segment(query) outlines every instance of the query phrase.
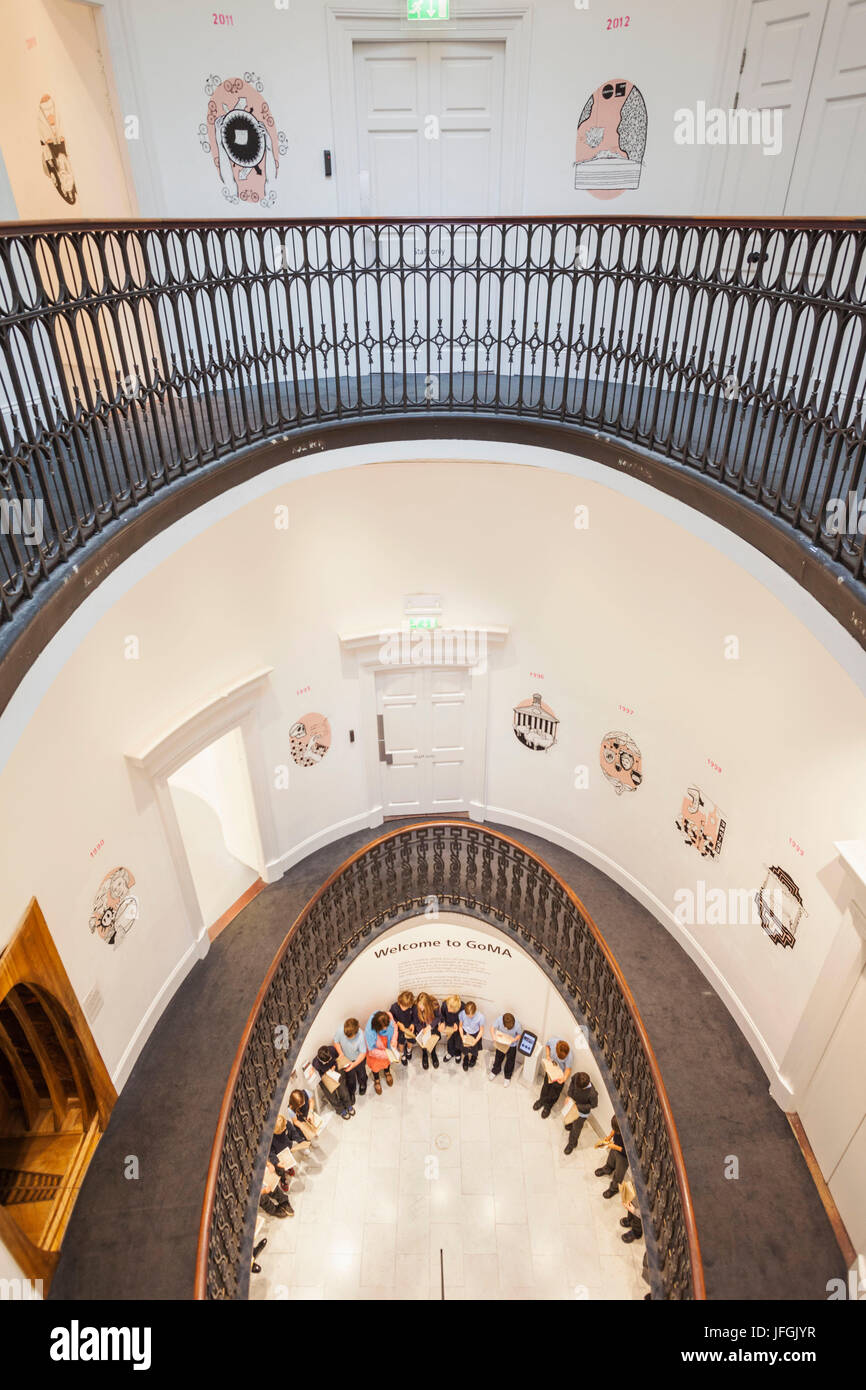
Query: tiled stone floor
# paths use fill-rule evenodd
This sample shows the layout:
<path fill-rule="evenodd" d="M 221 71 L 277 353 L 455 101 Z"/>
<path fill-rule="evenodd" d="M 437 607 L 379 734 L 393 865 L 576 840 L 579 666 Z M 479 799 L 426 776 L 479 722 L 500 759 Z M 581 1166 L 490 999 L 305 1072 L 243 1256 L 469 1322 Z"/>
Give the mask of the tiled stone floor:
<path fill-rule="evenodd" d="M 259 1226 L 269 1241 L 260 1258 L 262 1273 L 251 1278 L 251 1299 L 440 1299 L 443 1267 L 446 1300 L 640 1299 L 649 1289 L 640 1276 L 645 1242 L 623 1245 L 620 1198 L 602 1199 L 606 1181 L 593 1175 L 605 1152 L 594 1148 L 598 1133 L 586 1124 L 577 1151 L 565 1157 L 566 1132 L 556 1109 L 547 1121 L 531 1108 L 538 1094 L 516 1076 L 508 1089 L 501 1078 L 488 1078 L 490 1055 L 486 1052 L 466 1075 L 452 1063 L 423 1073 L 419 1056 L 406 1069 L 395 1065 L 395 1085 L 377 1097 L 371 1083 L 352 1120 L 344 1121 L 325 1106 L 327 1121 L 309 1162 L 299 1158 L 290 1193 L 296 1216 L 284 1221 L 263 1216 Z M 603 1096 L 598 1109 L 599 1129 L 610 1119 Z"/>

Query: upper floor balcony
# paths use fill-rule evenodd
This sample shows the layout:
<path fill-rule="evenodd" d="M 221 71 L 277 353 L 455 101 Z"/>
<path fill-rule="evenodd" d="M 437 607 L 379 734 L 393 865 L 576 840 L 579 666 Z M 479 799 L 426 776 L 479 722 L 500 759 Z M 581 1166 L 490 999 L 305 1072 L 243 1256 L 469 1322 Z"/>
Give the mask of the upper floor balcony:
<path fill-rule="evenodd" d="M 866 415 L 866 222 L 583 218 L 10 224 L 0 229 L 0 508 L 0 649 L 4 705 L 28 664 L 90 588 L 151 535 L 216 492 L 289 456 L 367 439 L 440 435 L 526 441 L 585 455 L 673 494 L 742 535 L 793 575 L 866 646 Z"/>

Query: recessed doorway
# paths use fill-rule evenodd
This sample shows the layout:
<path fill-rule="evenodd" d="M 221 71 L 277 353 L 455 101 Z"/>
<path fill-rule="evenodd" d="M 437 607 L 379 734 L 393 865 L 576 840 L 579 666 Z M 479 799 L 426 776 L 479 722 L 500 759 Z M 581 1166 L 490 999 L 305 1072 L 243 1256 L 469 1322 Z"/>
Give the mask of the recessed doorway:
<path fill-rule="evenodd" d="M 469 802 L 466 771 L 470 705 L 470 674 L 467 667 L 400 668 L 376 673 L 377 729 L 382 785 L 381 797 L 384 817 L 468 810 Z"/>

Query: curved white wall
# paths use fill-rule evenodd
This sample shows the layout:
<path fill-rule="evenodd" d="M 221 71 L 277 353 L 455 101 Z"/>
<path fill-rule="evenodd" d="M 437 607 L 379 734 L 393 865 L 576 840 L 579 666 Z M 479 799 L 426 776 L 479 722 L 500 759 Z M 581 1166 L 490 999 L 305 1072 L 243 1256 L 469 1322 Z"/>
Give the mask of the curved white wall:
<path fill-rule="evenodd" d="M 126 762 L 223 691 L 263 668 L 273 668 L 258 710 L 262 767 L 255 769 L 274 819 L 264 843 L 273 876 L 316 845 L 377 820 L 365 773 L 357 671 L 341 652 L 338 635 L 400 625 L 405 592 L 441 592 L 447 624 L 508 626 L 508 643 L 490 656 L 486 815 L 570 845 L 628 886 L 679 938 L 727 1000 L 789 1109 L 814 1072 L 846 998 L 834 998 L 828 962 L 859 950 L 848 884 L 834 844 L 866 837 L 864 654 L 791 580 L 729 533 L 630 478 L 552 451 L 450 442 L 426 447 L 423 461 L 398 461 L 406 445 L 309 454 L 210 503 L 137 554 L 90 597 L 37 663 L 0 723 L 0 838 L 5 850 L 0 941 L 11 935 L 31 895 L 37 895 L 80 998 L 97 984 L 106 1002 L 91 1026 L 111 1072 L 121 1085 L 160 1009 L 206 945 L 187 917 L 152 787 Z M 807 908 L 793 950 L 776 947 L 756 925 L 682 927 L 673 917 L 677 891 L 697 884 L 753 893 L 776 863 L 793 875 Z M 120 863 L 134 872 L 141 917 L 120 946 L 112 950 L 88 930 L 89 904 L 103 874 Z M 695 784 L 720 807 L 728 825 L 720 858 L 707 860 L 685 845 L 674 823 L 687 787 Z M 644 782 L 634 794 L 615 795 L 598 768 L 599 740 L 614 729 L 626 729 L 642 749 Z M 560 719 L 558 743 L 544 754 L 529 752 L 512 735 L 512 707 L 538 689 Z M 289 757 L 288 728 L 310 709 L 326 713 L 333 731 L 330 752 L 314 768 L 297 768 Z M 575 529 L 575 507 L 588 507 L 589 527 Z M 276 506 L 288 506 L 289 529 L 275 526 Z M 575 767 L 589 769 L 589 786 L 575 788 Z M 277 784 L 284 765 L 291 766 L 287 790 Z M 727 659 L 731 636 L 739 642 L 739 658 Z"/>

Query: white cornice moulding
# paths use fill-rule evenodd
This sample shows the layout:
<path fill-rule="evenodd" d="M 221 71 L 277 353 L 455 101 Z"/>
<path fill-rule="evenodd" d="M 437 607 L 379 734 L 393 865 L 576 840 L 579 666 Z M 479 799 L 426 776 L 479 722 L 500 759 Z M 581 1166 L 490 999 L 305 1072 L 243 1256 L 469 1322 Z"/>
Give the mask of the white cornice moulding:
<path fill-rule="evenodd" d="M 856 885 L 851 898 L 860 912 L 852 913 L 852 917 L 862 934 L 866 929 L 866 841 L 853 841 L 835 842 L 835 847 L 844 866 Z"/>
<path fill-rule="evenodd" d="M 138 755 L 126 754 L 128 762 L 152 778 L 167 776 L 197 751 L 197 746 L 203 747 L 245 716 L 264 692 L 273 667 L 265 667 L 225 689 L 214 697 L 206 701 Z"/>

